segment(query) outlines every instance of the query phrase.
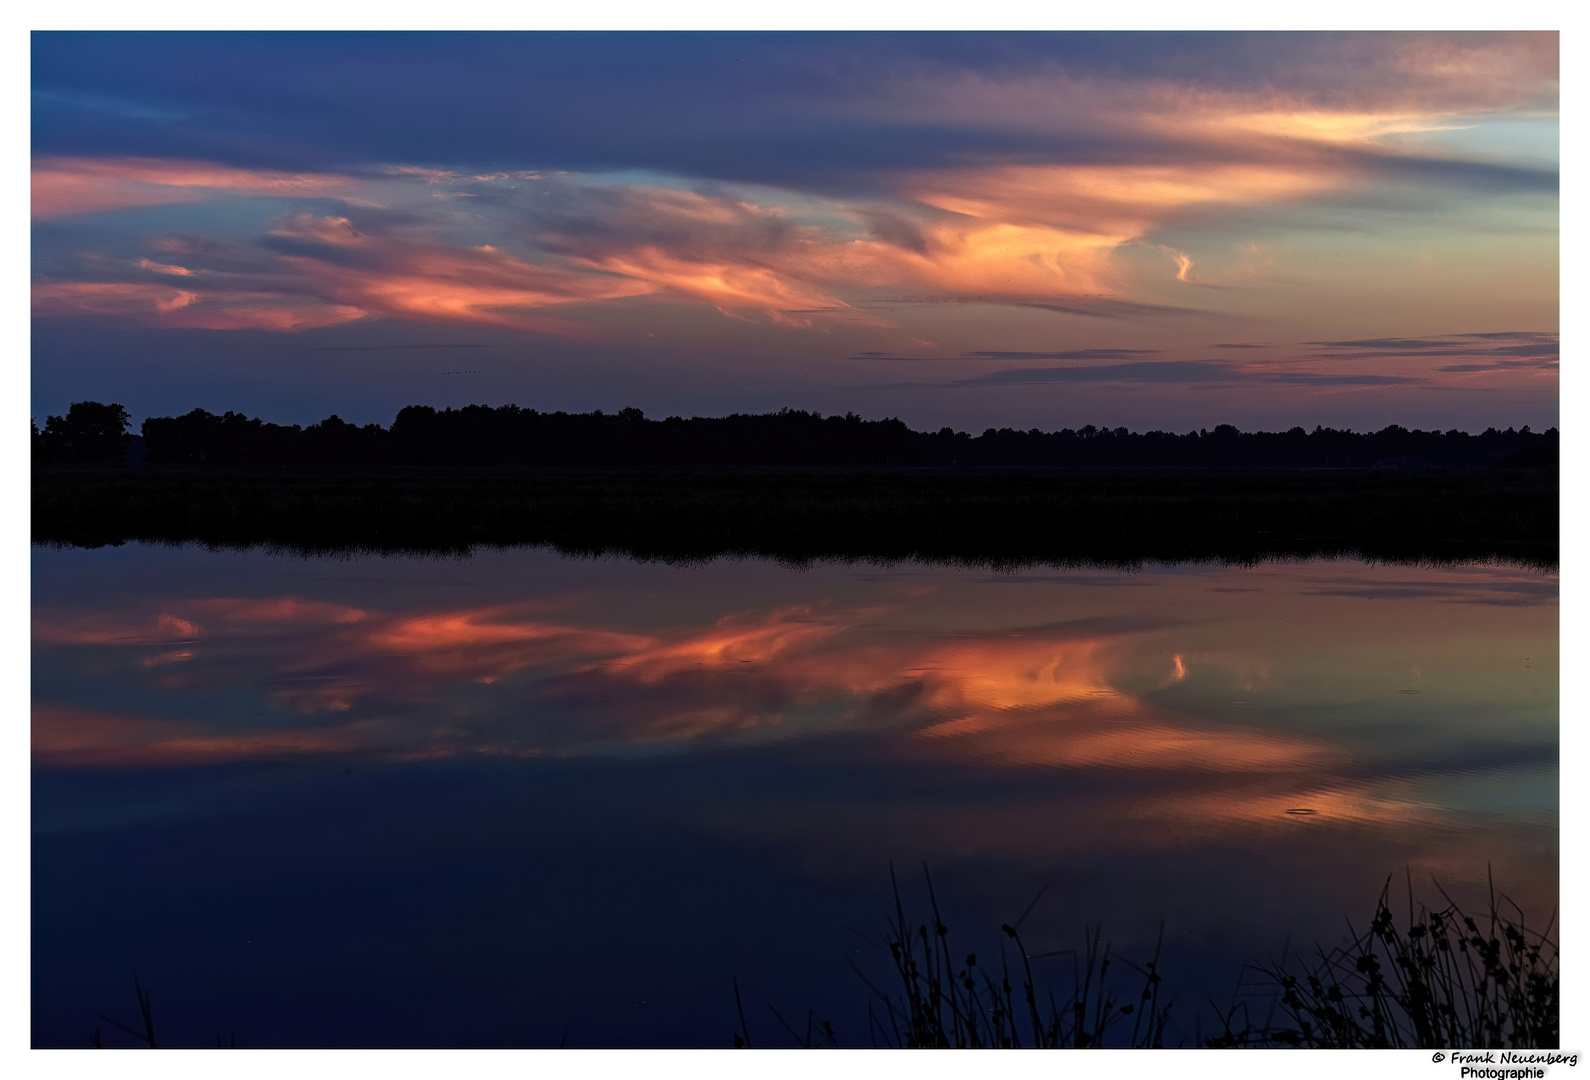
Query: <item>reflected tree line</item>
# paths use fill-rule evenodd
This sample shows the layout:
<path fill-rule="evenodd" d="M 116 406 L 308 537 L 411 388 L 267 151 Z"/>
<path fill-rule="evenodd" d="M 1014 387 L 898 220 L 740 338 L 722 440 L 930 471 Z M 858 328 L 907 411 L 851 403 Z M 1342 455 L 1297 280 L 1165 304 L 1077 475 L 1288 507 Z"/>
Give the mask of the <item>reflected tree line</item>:
<path fill-rule="evenodd" d="M 610 413 L 543 412 L 511 405 L 437 409 L 420 405 L 402 408 L 390 426 L 352 424 L 333 415 L 311 426 L 273 424 L 237 411 L 214 414 L 199 407 L 181 416 L 149 417 L 134 436 L 129 415 L 121 404 L 84 401 L 32 428 L 33 461 L 43 464 L 135 464 L 237 466 L 387 465 L 494 467 L 662 466 L 929 467 L 983 466 L 1090 467 L 1279 467 L 1312 468 L 1551 466 L 1557 463 L 1558 430 L 1487 429 L 1482 433 L 1427 431 L 1390 425 L 1376 432 L 1294 427 L 1284 432 L 1244 432 L 1229 424 L 1182 433 L 1095 427 L 1051 431 L 988 428 L 978 436 L 944 427 L 935 432 L 915 431 L 898 419 L 865 420 L 854 413 L 830 416 L 789 408 L 772 413 L 652 420 L 634 407 Z"/>

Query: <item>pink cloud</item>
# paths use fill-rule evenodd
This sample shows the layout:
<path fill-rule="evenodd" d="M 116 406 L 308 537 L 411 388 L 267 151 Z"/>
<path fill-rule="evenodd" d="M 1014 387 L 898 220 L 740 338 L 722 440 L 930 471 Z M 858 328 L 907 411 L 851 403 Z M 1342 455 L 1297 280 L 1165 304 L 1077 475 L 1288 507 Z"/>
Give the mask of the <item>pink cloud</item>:
<path fill-rule="evenodd" d="M 753 313 L 793 327 L 834 319 L 886 326 L 889 320 L 853 306 L 885 289 L 999 303 L 1040 303 L 1119 296 L 1129 287 L 1114 267 L 1114 255 L 1171 213 L 1194 204 L 1301 198 L 1336 181 L 1302 165 L 1195 165 L 1174 166 L 1008 166 L 936 171 L 907 178 L 894 207 L 831 204 L 821 207 L 830 224 L 804 224 L 788 209 L 735 196 L 641 187 L 590 187 L 566 181 L 554 190 L 582 223 L 576 230 L 531 218 L 528 233 L 551 253 L 525 259 L 490 244 L 455 246 L 440 241 L 443 223 L 385 235 L 359 231 L 348 216 L 298 213 L 279 221 L 265 236 L 294 245 L 244 272 L 194 264 L 193 252 L 179 266 L 144 258 L 136 265 L 155 274 L 206 279 L 183 297 L 112 281 L 41 287 L 37 313 L 117 315 L 185 327 L 297 330 L 370 316 L 496 325 L 563 335 L 577 330 L 539 314 L 545 308 L 649 295 L 708 304 L 729 315 Z M 85 183 L 118 185 L 128 198 L 182 198 L 217 190 L 264 195 L 367 195 L 373 184 L 445 185 L 459 178 L 434 170 L 398 170 L 382 180 L 254 172 L 196 163 L 58 160 L 38 175 Z"/>
<path fill-rule="evenodd" d="M 139 268 L 163 274 L 175 276 L 192 276 L 195 271 L 178 265 L 160 263 L 146 258 L 138 259 L 136 264 Z"/>
<path fill-rule="evenodd" d="M 340 324 L 368 316 L 362 308 L 276 293 L 178 289 L 170 286 L 124 282 L 43 282 L 33 285 L 33 309 L 36 316 L 51 317 L 86 315 L 117 317 L 150 324 L 202 329 L 260 329 L 287 331 Z"/>
<path fill-rule="evenodd" d="M 423 320 L 482 323 L 535 330 L 572 332 L 556 323 L 524 313 L 545 307 L 644 294 L 654 290 L 650 284 L 614 275 L 597 275 L 532 264 L 488 245 L 459 249 L 430 244 L 370 238 L 365 244 L 370 258 L 363 264 L 349 265 L 309 255 L 281 256 L 283 270 L 297 277 L 300 287 L 374 313 Z M 339 238 L 338 243 L 358 242 Z"/>
<path fill-rule="evenodd" d="M 48 157 L 35 161 L 32 172 L 32 213 L 36 221 L 127 208 L 203 201 L 218 192 L 280 197 L 351 196 L 360 184 L 355 178 L 337 175 L 242 169 L 208 163 L 146 158 L 94 158 Z"/>
<path fill-rule="evenodd" d="M 75 315 L 82 314 L 115 316 L 149 321 L 170 314 L 194 303 L 199 298 L 196 292 L 168 286 L 121 282 L 45 282 L 35 284 L 32 291 L 34 314 L 49 316 Z"/>
<path fill-rule="evenodd" d="M 580 333 L 580 328 L 531 313 L 538 309 L 657 292 L 658 285 L 633 278 L 568 266 L 533 264 L 490 245 L 456 248 L 426 239 L 360 234 L 346 217 L 295 214 L 279 222 L 266 236 L 299 243 L 287 252 L 252 252 L 172 238 L 152 244 L 159 251 L 184 256 L 182 267 L 142 258 L 134 267 L 164 276 L 182 276 L 192 287 L 181 289 L 149 281 L 37 282 L 34 288 L 34 312 L 45 317 L 100 315 L 184 328 L 298 330 L 384 316 L 428 321 L 469 322 L 565 335 Z M 87 259 L 93 270 L 104 272 L 111 260 Z"/>
<path fill-rule="evenodd" d="M 564 335 L 582 333 L 577 324 L 548 316 L 547 310 L 637 297 L 713 307 L 725 314 L 803 328 L 841 321 L 886 326 L 891 297 L 1122 312 L 1152 291 L 1223 283 L 1208 252 L 1169 250 L 1157 266 L 1121 256 L 1171 225 L 1211 210 L 1305 202 L 1374 182 L 1376 167 L 1432 151 L 1428 137 L 1476 115 L 1537 107 L 1555 94 L 1556 36 L 1519 34 L 1496 37 L 1359 35 L 1311 52 L 1321 71 L 1298 71 L 1263 92 L 1221 84 L 1080 77 L 1055 68 L 1021 75 L 902 73 L 846 108 L 858 115 L 1080 136 L 1126 147 L 1117 160 L 992 162 L 893 173 L 888 194 L 862 202 L 760 189 L 696 190 L 604 182 L 571 174 L 488 173 L 398 165 L 364 176 L 245 169 L 194 161 L 50 157 L 35 163 L 35 217 L 228 196 L 340 199 L 346 213 L 289 215 L 272 225 L 241 266 L 220 265 L 186 250 L 180 264 L 145 258 L 136 263 L 147 274 L 184 278 L 185 290 L 161 292 L 152 281 L 59 283 L 36 290 L 38 314 L 128 317 L 170 326 L 296 330 L 370 317 L 477 324 Z M 401 211 L 384 219 L 358 215 L 361 204 Z"/>

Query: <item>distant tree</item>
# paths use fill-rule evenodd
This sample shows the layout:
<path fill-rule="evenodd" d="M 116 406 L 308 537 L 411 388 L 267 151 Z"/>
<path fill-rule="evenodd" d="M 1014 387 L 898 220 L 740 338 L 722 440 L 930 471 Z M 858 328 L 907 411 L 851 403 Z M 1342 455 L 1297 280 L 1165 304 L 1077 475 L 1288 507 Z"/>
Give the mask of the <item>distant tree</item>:
<path fill-rule="evenodd" d="M 47 416 L 42 439 L 46 459 L 91 463 L 120 460 L 126 451 L 130 418 L 126 410 L 118 403 L 105 404 L 89 401 L 71 404 L 65 417 Z"/>

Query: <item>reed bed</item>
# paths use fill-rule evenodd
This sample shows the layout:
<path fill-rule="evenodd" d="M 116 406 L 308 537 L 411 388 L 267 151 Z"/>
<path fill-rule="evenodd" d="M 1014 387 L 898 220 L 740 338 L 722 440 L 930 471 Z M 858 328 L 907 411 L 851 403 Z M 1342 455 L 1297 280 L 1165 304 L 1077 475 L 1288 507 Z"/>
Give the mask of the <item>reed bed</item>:
<path fill-rule="evenodd" d="M 1389 877 L 1367 930 L 1359 933 L 1348 922 L 1349 943 L 1242 967 L 1231 1004 L 1194 1017 L 1192 1045 L 1213 1048 L 1549 1049 L 1559 1047 L 1559 973 L 1554 916 L 1542 932 L 1529 927 L 1522 909 L 1492 887 L 1485 915 L 1470 917 L 1435 883 L 1446 903 L 1436 910 L 1414 903 L 1410 879 L 1405 920 L 1400 926 L 1391 909 Z M 867 991 L 866 1031 L 871 1046 L 903 1049 L 1064 1048 L 1164 1048 L 1173 1036 L 1161 960 L 1164 937 L 1162 926 L 1151 959 L 1138 965 L 1113 950 L 1098 927 L 1084 929 L 1082 949 L 1029 953 L 1019 928 L 1044 894 L 1043 890 L 1013 923 L 1002 924 L 995 964 L 953 947 L 927 870 L 923 868 L 930 920 L 909 918 L 891 866 L 894 909 L 880 944 L 890 957 L 889 977 L 879 979 L 850 962 Z M 773 1010 L 782 1027 L 799 1047 L 839 1046 L 833 1025 L 809 1013 L 804 1036 Z M 1062 957 L 1071 959 L 1069 986 L 1040 978 L 1033 963 Z M 740 1028 L 733 1036 L 734 1047 L 752 1046 L 737 981 L 734 988 Z"/>
<path fill-rule="evenodd" d="M 1102 928 L 1087 929 L 1081 955 L 1069 950 L 1030 954 L 1020 934 L 1020 927 L 1042 897 L 1042 889 L 1019 919 L 1000 927 L 997 973 L 986 963 L 979 967 L 976 952 L 961 954 L 951 946 L 948 928 L 942 920 L 929 871 L 923 868 L 932 922 L 917 922 L 908 917 L 891 867 L 895 911 L 883 941 L 893 961 L 893 989 L 880 989 L 853 963 L 852 968 L 869 989 L 868 1030 L 873 1044 L 901 1048 L 1087 1048 L 1111 1045 L 1136 1048 L 1163 1046 L 1169 1004 L 1161 999 L 1160 940 L 1151 959 L 1140 967 L 1120 956 L 1102 941 Z M 1073 960 L 1071 987 L 1059 997 L 1035 976 L 1032 962 L 1068 955 Z M 1142 978 L 1141 990 L 1122 993 L 1111 983 L 1112 969 L 1129 968 Z"/>
<path fill-rule="evenodd" d="M 1349 930 L 1349 943 L 1245 966 L 1230 1006 L 1211 1006 L 1216 1034 L 1204 1037 L 1205 1016 L 1195 1017 L 1193 1045 L 1211 1048 L 1404 1049 L 1554 1049 L 1560 1046 L 1560 979 L 1554 915 L 1543 930 L 1532 930 L 1519 906 L 1491 888 L 1486 913 L 1471 917 L 1438 886 L 1445 904 L 1435 909 L 1414 903 L 1410 880 L 1405 917 L 1400 926 L 1391 909 L 1389 877 L 1366 931 Z M 893 909 L 881 938 L 872 941 L 889 959 L 884 978 L 849 963 L 867 992 L 867 1045 L 896 1049 L 1152 1049 L 1185 1044 L 1173 1035 L 1166 975 L 1162 970 L 1163 926 L 1150 959 L 1138 964 L 1111 948 L 1100 927 L 1085 928 L 1081 949 L 1031 953 L 1019 930 L 1045 894 L 1042 889 L 1017 919 L 1002 925 L 994 953 L 961 952 L 943 919 L 927 866 L 923 867 L 928 917 L 909 915 L 891 866 Z M 834 1024 L 808 1009 L 801 1023 L 792 1023 L 769 1002 L 769 1011 L 792 1045 L 806 1048 L 841 1047 Z M 133 982 L 141 1028 L 98 1014 L 100 1019 L 148 1048 L 158 1048 L 151 999 L 135 972 Z M 734 1048 L 756 1048 L 737 978 L 732 983 L 737 1028 L 730 1038 Z M 1045 961 L 1069 958 L 1069 980 L 1042 977 Z M 217 1035 L 216 1046 L 236 1046 L 235 1034 Z M 104 1047 L 103 1035 L 95 1028 L 89 1044 Z"/>
<path fill-rule="evenodd" d="M 1551 936 L 1555 915 L 1542 932 L 1531 929 L 1517 905 L 1491 888 L 1487 912 L 1478 919 L 1467 914 L 1442 891 L 1446 906 L 1433 910 L 1414 903 L 1410 881 L 1405 922 L 1399 926 L 1391 911 L 1389 877 L 1367 930 L 1358 933 L 1349 925 L 1349 944 L 1253 966 L 1271 992 L 1268 1022 L 1255 1025 L 1249 1019 L 1253 1010 L 1241 1003 L 1222 1015 L 1223 1031 L 1208 1043 L 1212 1046 L 1285 1046 L 1319 1048 L 1555 1048 L 1560 1044 L 1558 947 Z"/>

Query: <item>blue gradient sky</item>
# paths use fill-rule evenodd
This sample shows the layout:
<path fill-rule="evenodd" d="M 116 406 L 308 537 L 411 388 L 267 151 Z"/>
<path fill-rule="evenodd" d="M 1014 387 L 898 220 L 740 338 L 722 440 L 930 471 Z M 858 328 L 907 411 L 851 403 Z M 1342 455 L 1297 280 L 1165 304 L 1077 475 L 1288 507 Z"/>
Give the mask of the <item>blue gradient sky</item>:
<path fill-rule="evenodd" d="M 122 401 L 138 419 L 206 406 L 306 424 L 329 414 L 386 424 L 403 404 L 513 403 L 542 409 L 641 408 L 654 417 L 798 407 L 899 416 L 916 427 L 1201 427 L 1554 425 L 1557 420 L 1557 39 L 1555 34 L 858 34 L 529 34 L 41 33 L 33 35 L 33 412 L 40 418 L 82 398 Z"/>

